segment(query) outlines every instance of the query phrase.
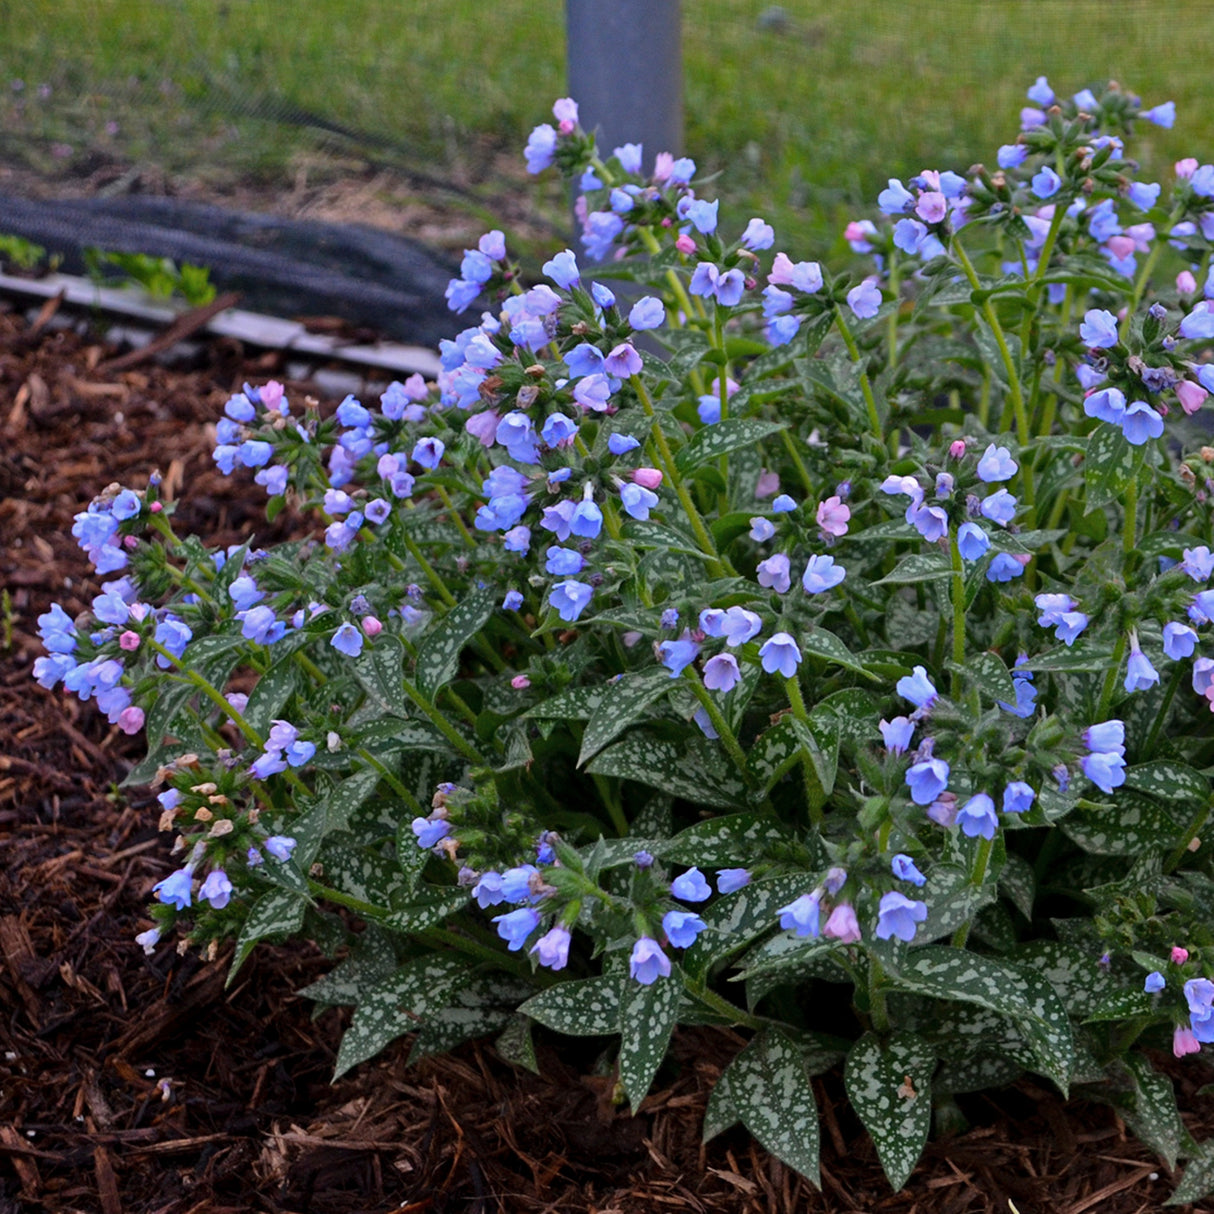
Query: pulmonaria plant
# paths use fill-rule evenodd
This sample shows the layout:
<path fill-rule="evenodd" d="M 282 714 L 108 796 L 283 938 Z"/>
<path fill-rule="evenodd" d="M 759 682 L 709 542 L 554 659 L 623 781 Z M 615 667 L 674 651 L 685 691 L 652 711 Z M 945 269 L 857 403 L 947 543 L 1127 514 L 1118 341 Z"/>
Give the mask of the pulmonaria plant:
<path fill-rule="evenodd" d="M 527 286 L 497 230 L 466 251 L 448 300 L 480 317 L 442 347 L 438 381 L 393 383 L 375 402 L 295 403 L 273 382 L 232 395 L 218 423 L 215 462 L 266 487 L 270 512 L 295 511 L 298 540 L 217 550 L 175 532 L 159 483 L 107 490 L 78 515 L 73 532 L 103 580 L 86 619 L 47 610 L 37 681 L 79 694 L 149 746 L 128 784 L 152 783 L 180 867 L 156 886 L 143 948 L 196 945 L 212 958 L 234 937 L 233 973 L 259 940 L 302 935 L 346 956 L 306 993 L 321 1004 L 355 1003 L 336 1068 L 340 1074 L 413 1029 L 415 1057 L 494 1031 L 504 1056 L 533 1067 L 532 1028 L 617 1037 L 618 1099 L 643 1100 L 677 1023 L 733 1025 L 751 1035 L 712 1095 L 705 1135 L 741 1120 L 789 1164 L 816 1178 L 818 1130 L 810 1076 L 843 1060 L 848 1093 L 895 1187 L 905 1182 L 927 1138 L 933 1107 L 957 1117 L 953 1096 L 1031 1071 L 1109 1101 L 1167 1161 L 1194 1159 L 1177 1199 L 1200 1198 L 1214 1153 L 1189 1138 L 1141 1046 L 1192 1055 L 1214 1040 L 1213 851 L 1202 835 L 1210 808 L 1214 694 L 1214 448 L 1203 445 L 1205 399 L 1214 388 L 1214 166 L 1183 160 L 1164 183 L 1141 182 L 1124 146 L 1136 123 L 1173 121 L 1115 86 L 1060 100 L 1041 79 L 996 166 L 892 180 L 845 235 L 860 262 L 845 272 L 787 254 L 761 217 L 734 229 L 697 189 L 695 163 L 626 143 L 604 157 L 565 98 L 527 143 L 528 168 L 559 167 L 579 189 L 580 249 L 559 250 Z"/>

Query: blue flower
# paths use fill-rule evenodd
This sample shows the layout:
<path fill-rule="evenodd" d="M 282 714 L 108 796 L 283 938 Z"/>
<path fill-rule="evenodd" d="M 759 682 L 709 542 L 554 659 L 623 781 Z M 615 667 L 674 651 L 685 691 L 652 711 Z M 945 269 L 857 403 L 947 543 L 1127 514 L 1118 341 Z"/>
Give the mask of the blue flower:
<path fill-rule="evenodd" d="M 810 557 L 802 577 L 803 588 L 807 594 L 818 594 L 826 592 L 839 585 L 846 578 L 846 569 L 835 564 L 833 557 L 821 555 L 815 555 Z"/>
<path fill-rule="evenodd" d="M 671 882 L 671 895 L 684 901 L 698 902 L 706 900 L 711 894 L 711 888 L 698 867 L 692 867 Z"/>
<path fill-rule="evenodd" d="M 431 470 L 435 469 L 441 461 L 446 447 L 440 438 L 434 437 L 423 437 L 416 442 L 410 457 L 422 467 Z"/>
<path fill-rule="evenodd" d="M 1008 553 L 997 553 L 986 570 L 986 579 L 991 582 L 1008 582 L 1023 575 L 1024 567 L 1015 557 Z"/>
<path fill-rule="evenodd" d="M 1160 676 L 1148 658 L 1138 646 L 1136 637 L 1132 637 L 1131 646 L 1124 683 L 1125 690 L 1129 693 L 1145 690 L 1159 682 Z"/>
<path fill-rule="evenodd" d="M 181 658 L 188 643 L 192 638 L 193 634 L 189 626 L 176 617 L 170 614 L 158 624 L 153 638 L 177 659 Z M 163 669 L 168 669 L 171 664 L 163 655 L 158 655 L 156 661 L 158 666 Z"/>
<path fill-rule="evenodd" d="M 759 652 L 760 659 L 763 670 L 770 674 L 778 672 L 787 678 L 793 677 L 801 660 L 801 653 L 793 637 L 785 632 L 777 632 L 763 644 Z"/>
<path fill-rule="evenodd" d="M 331 646 L 344 655 L 351 657 L 358 657 L 362 650 L 364 641 L 363 635 L 353 624 L 346 622 L 337 629 L 330 640 Z"/>
<path fill-rule="evenodd" d="M 552 585 L 549 596 L 549 605 L 555 609 L 562 620 L 566 622 L 575 622 L 593 597 L 593 588 L 572 578 Z"/>
<path fill-rule="evenodd" d="M 741 675 L 736 658 L 730 654 L 718 654 L 708 660 L 704 667 L 703 674 L 704 686 L 710 690 L 728 693 L 740 680 Z"/>
<path fill-rule="evenodd" d="M 569 521 L 569 527 L 571 534 L 584 538 L 595 539 L 600 533 L 603 522 L 603 517 L 600 509 L 588 494 L 584 499 L 576 504 Z"/>
<path fill-rule="evenodd" d="M 759 543 L 765 542 L 775 536 L 775 527 L 771 521 L 761 516 L 755 516 L 750 519 L 750 527 L 749 536 L 754 542 Z"/>
<path fill-rule="evenodd" d="M 547 549 L 545 568 L 548 573 L 566 577 L 574 575 L 581 571 L 585 563 L 583 555 L 575 550 L 553 545 Z"/>
<path fill-rule="evenodd" d="M 1144 991 L 1147 993 L 1156 993 L 1161 990 L 1166 986 L 1166 980 L 1160 971 L 1154 971 L 1147 975 L 1144 984 Z"/>
<path fill-rule="evenodd" d="M 557 146 L 557 131 L 549 124 L 545 123 L 537 126 L 532 130 L 524 150 L 528 173 L 537 174 L 551 165 Z"/>
<path fill-rule="evenodd" d="M 1164 625 L 1163 634 L 1163 645 L 1165 653 L 1171 660 L 1179 660 L 1190 657 L 1193 653 L 1198 640 L 1198 635 L 1195 630 L 1185 624 L 1174 622 L 1170 622 Z"/>
<path fill-rule="evenodd" d="M 698 934 L 706 929 L 707 925 L 700 916 L 694 913 L 676 910 L 666 912 L 662 920 L 662 927 L 671 946 L 678 948 L 689 948 L 694 944 Z"/>
<path fill-rule="evenodd" d="M 1112 719 L 1090 726 L 1083 734 L 1083 742 L 1092 752 L 1124 755 L 1125 731 L 1124 722 L 1118 719 Z"/>
<path fill-rule="evenodd" d="M 700 647 L 685 633 L 682 639 L 662 641 L 658 647 L 662 664 L 671 671 L 671 678 L 677 678 L 688 665 L 692 663 L 698 655 Z"/>
<path fill-rule="evenodd" d="M 220 910 L 227 906 L 234 888 L 223 869 L 213 869 L 201 884 L 198 894 L 199 900 L 209 902 L 213 909 Z"/>
<path fill-rule="evenodd" d="M 630 956 L 630 976 L 641 985 L 651 985 L 660 977 L 669 977 L 671 970 L 671 962 L 656 941 L 647 936 L 642 936 L 635 943 Z"/>
<path fill-rule="evenodd" d="M 820 893 L 816 893 L 802 895 L 793 902 L 781 908 L 776 912 L 780 915 L 779 926 L 785 930 L 793 930 L 798 937 L 815 937 L 819 936 L 820 902 Z"/>
<path fill-rule="evenodd" d="M 191 894 L 192 874 L 189 869 L 183 868 L 174 872 L 153 887 L 153 892 L 160 902 L 173 906 L 179 911 L 191 905 Z"/>
<path fill-rule="evenodd" d="M 1028 811 L 1031 807 L 1036 795 L 1032 787 L 1023 781 L 1013 781 L 1006 786 L 1003 794 L 1002 811 L 1006 814 L 1010 813 L 1017 814 Z"/>
<path fill-rule="evenodd" d="M 567 964 L 571 938 L 571 934 L 568 928 L 562 925 L 556 925 L 536 942 L 529 951 L 533 954 L 538 954 L 539 964 L 555 971 L 563 970 Z"/>
<path fill-rule="evenodd" d="M 554 281 L 560 287 L 567 290 L 571 289 L 580 283 L 580 273 L 577 265 L 576 256 L 573 251 L 566 249 L 556 255 L 542 266 L 542 272 Z"/>
<path fill-rule="evenodd" d="M 886 189 L 880 192 L 878 199 L 878 205 L 882 213 L 892 216 L 902 214 L 914 205 L 915 198 L 902 184 L 899 179 L 888 179 L 888 184 Z"/>
<path fill-rule="evenodd" d="M 617 159 L 625 173 L 640 174 L 642 169 L 643 145 L 638 143 L 625 143 L 613 149 L 613 154 Z"/>
<path fill-rule="evenodd" d="M 1084 613 L 1076 611 L 1068 611 L 1060 614 L 1056 623 L 1056 638 L 1070 647 L 1087 626 L 1090 621 L 1088 616 Z"/>
<path fill-rule="evenodd" d="M 1043 166 L 1039 172 L 1032 177 L 1031 186 L 1033 194 L 1042 199 L 1050 198 L 1058 191 L 1061 185 L 1061 180 L 1057 173 L 1049 166 Z"/>
<path fill-rule="evenodd" d="M 981 837 L 987 840 L 992 839 L 998 824 L 994 802 L 987 793 L 979 793 L 969 799 L 957 812 L 956 823 L 967 837 Z"/>
<path fill-rule="evenodd" d="M 744 868 L 717 869 L 718 891 L 722 894 L 729 894 L 747 886 L 751 880 L 750 872 Z"/>
<path fill-rule="evenodd" d="M 649 512 L 659 504 L 659 498 L 655 493 L 639 484 L 629 482 L 620 487 L 619 492 L 622 506 L 629 516 L 643 522 L 649 518 Z"/>
<path fill-rule="evenodd" d="M 879 905 L 879 916 L 875 934 L 878 939 L 888 939 L 892 936 L 909 944 L 914 938 L 918 924 L 925 921 L 928 913 L 926 904 L 921 901 L 908 899 L 898 891 L 890 891 L 881 898 Z"/>
<path fill-rule="evenodd" d="M 1146 402 L 1140 400 L 1131 402 L 1126 408 L 1120 423 L 1123 434 L 1131 445 L 1138 446 L 1145 444 L 1148 440 L 1158 438 L 1164 433 L 1164 422 L 1162 416 Z"/>
<path fill-rule="evenodd" d="M 909 747 L 913 737 L 915 725 L 907 716 L 897 716 L 892 721 L 880 720 L 879 727 L 886 749 L 893 755 L 903 754 Z"/>
<path fill-rule="evenodd" d="M 896 692 L 919 708 L 929 709 L 938 697 L 938 692 L 928 677 L 924 666 L 915 665 L 912 675 L 900 678 L 895 686 Z"/>
<path fill-rule="evenodd" d="M 980 526 L 976 523 L 967 521 L 958 528 L 957 537 L 957 546 L 962 559 L 968 562 L 978 561 L 990 547 L 990 539 Z"/>
<path fill-rule="evenodd" d="M 1174 101 L 1168 101 L 1140 113 L 1140 117 L 1165 129 L 1172 129 L 1175 118 L 1175 105 Z"/>
<path fill-rule="evenodd" d="M 288 861 L 297 845 L 297 841 L 293 837 L 278 835 L 267 837 L 264 844 L 266 852 L 273 858 L 280 862 Z"/>
<path fill-rule="evenodd" d="M 867 279 L 847 292 L 846 300 L 849 308 L 858 319 L 869 319 L 876 315 L 880 307 L 882 300 L 881 291 L 872 279 Z"/>
<path fill-rule="evenodd" d="M 1125 761 L 1123 756 L 1116 753 L 1097 752 L 1083 757 L 1080 762 L 1084 775 L 1108 795 L 1125 783 Z"/>
<path fill-rule="evenodd" d="M 686 217 L 701 234 L 710 234 L 715 232 L 718 220 L 719 200 L 711 201 L 696 199 L 690 202 L 686 209 Z"/>
<path fill-rule="evenodd" d="M 1208 340 L 1214 337 L 1214 311 L 1211 307 L 1210 301 L 1203 300 L 1196 305 L 1191 313 L 1180 322 L 1179 331 L 1181 337 L 1192 340 Z"/>
<path fill-rule="evenodd" d="M 631 435 L 614 433 L 608 437 L 608 449 L 613 455 L 622 456 L 642 445 L 640 441 Z"/>
<path fill-rule="evenodd" d="M 1117 318 L 1109 311 L 1102 309 L 1090 309 L 1085 314 L 1084 320 L 1080 327 L 1080 336 L 1087 346 L 1093 348 L 1112 348 L 1118 344 L 1119 339 Z"/>
<path fill-rule="evenodd" d="M 762 620 L 758 615 L 739 606 L 733 606 L 725 610 L 720 623 L 720 635 L 724 637 L 728 646 L 734 648 L 746 643 L 758 634 L 762 627 Z"/>
<path fill-rule="evenodd" d="M 990 444 L 978 462 L 977 473 L 979 479 L 986 483 L 1007 481 L 1020 469 L 1007 447 L 1000 447 Z"/>
<path fill-rule="evenodd" d="M 918 887 L 923 886 L 926 882 L 926 878 L 918 869 L 911 857 L 901 852 L 892 857 L 891 864 L 891 870 L 896 878 L 907 881 Z"/>
<path fill-rule="evenodd" d="M 1132 182 L 1129 188 L 1128 197 L 1132 204 L 1144 211 L 1149 210 L 1156 205 L 1161 191 L 1161 186 L 1157 183 Z"/>
<path fill-rule="evenodd" d="M 632 328 L 636 330 L 653 330 L 664 324 L 666 319 L 666 313 L 665 306 L 659 298 L 651 296 L 644 296 L 635 303 L 630 310 L 628 320 Z"/>
<path fill-rule="evenodd" d="M 748 249 L 755 252 L 761 251 L 771 248 L 774 243 L 775 235 L 774 230 L 770 224 L 758 217 L 750 218 L 741 238 L 742 245 Z"/>
<path fill-rule="evenodd" d="M 949 762 L 938 758 L 930 758 L 912 765 L 906 772 L 905 781 L 909 789 L 912 801 L 921 806 L 930 805 L 947 787 L 950 770 Z"/>
<path fill-rule="evenodd" d="M 1010 145 L 1002 145 L 997 152 L 997 162 L 1000 168 L 1007 170 L 1018 167 L 1027 159 L 1029 152 L 1028 147 L 1020 143 Z"/>
<path fill-rule="evenodd" d="M 1055 93 L 1049 85 L 1046 77 L 1043 75 L 1038 77 L 1033 85 L 1028 89 L 1026 95 L 1036 106 L 1047 107 L 1053 104 L 1055 99 Z"/>
<path fill-rule="evenodd" d="M 520 951 L 524 946 L 528 937 L 539 927 L 541 920 L 539 912 L 530 907 L 523 907 L 493 918 L 493 922 L 498 925 L 497 929 L 499 937 L 508 943 L 508 951 Z"/>

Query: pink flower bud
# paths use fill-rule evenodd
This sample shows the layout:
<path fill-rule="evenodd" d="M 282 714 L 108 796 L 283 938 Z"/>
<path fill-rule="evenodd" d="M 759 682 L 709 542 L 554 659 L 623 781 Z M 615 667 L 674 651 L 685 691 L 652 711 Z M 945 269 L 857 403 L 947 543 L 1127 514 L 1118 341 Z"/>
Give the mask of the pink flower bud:
<path fill-rule="evenodd" d="M 163 509 L 162 502 L 156 501 L 150 504 L 149 509 L 151 513 L 160 513 Z"/>
<path fill-rule="evenodd" d="M 847 533 L 851 510 L 837 495 L 828 498 L 818 506 L 816 517 L 819 526 L 825 534 L 840 537 Z"/>
<path fill-rule="evenodd" d="M 117 725 L 126 734 L 133 735 L 143 728 L 145 717 L 144 711 L 137 706 L 131 705 L 122 710 L 117 719 Z"/>
<path fill-rule="evenodd" d="M 854 909 L 848 903 L 840 903 L 832 911 L 821 933 L 828 938 L 836 939 L 843 943 L 851 943 L 861 940 L 861 932 Z"/>
<path fill-rule="evenodd" d="M 1135 243 L 1132 237 L 1121 235 L 1117 235 L 1109 238 L 1107 246 L 1112 254 L 1119 259 L 1124 259 L 1132 255 L 1135 251 Z"/>
<path fill-rule="evenodd" d="M 1181 179 L 1189 179 L 1198 168 L 1199 163 L 1196 158 L 1189 157 L 1176 162 L 1174 168 L 1177 177 Z"/>
<path fill-rule="evenodd" d="M 659 470 L 647 467 L 643 467 L 635 470 L 631 476 L 634 482 L 649 490 L 654 491 L 661 485 L 663 478 L 663 473 Z"/>
<path fill-rule="evenodd" d="M 688 256 L 696 251 L 696 243 L 690 235 L 682 234 L 676 240 L 675 245 L 676 249 L 681 253 Z"/>
<path fill-rule="evenodd" d="M 1188 380 L 1182 380 L 1176 384 L 1176 393 L 1185 414 L 1192 415 L 1200 408 L 1209 394 L 1203 387 Z"/>
<path fill-rule="evenodd" d="M 762 500 L 777 493 L 780 485 L 779 474 L 774 471 L 763 470 L 756 483 L 755 496 L 756 500 Z"/>
<path fill-rule="evenodd" d="M 1189 950 L 1179 946 L 1174 946 L 1171 951 L 1171 960 L 1174 965 L 1184 965 L 1189 958 Z"/>
<path fill-rule="evenodd" d="M 846 241 L 862 241 L 866 240 L 869 233 L 858 221 L 850 221 L 845 230 L 844 236 Z"/>
<path fill-rule="evenodd" d="M 1175 1057 L 1179 1059 L 1187 1055 L 1200 1052 L 1201 1046 L 1191 1028 L 1184 1026 L 1177 1026 L 1174 1031 L 1173 1044 L 1173 1052 Z"/>
<path fill-rule="evenodd" d="M 140 642 L 140 638 L 138 634 L 130 630 L 126 630 L 119 636 L 119 644 L 121 649 L 129 652 L 138 649 Z"/>
<path fill-rule="evenodd" d="M 949 456 L 953 459 L 958 460 L 964 457 L 966 450 L 966 443 L 965 439 L 957 439 L 950 444 L 949 451 Z"/>
<path fill-rule="evenodd" d="M 361 624 L 364 634 L 369 638 L 378 635 L 382 630 L 382 624 L 380 620 L 372 615 L 367 615 L 361 619 Z"/>
<path fill-rule="evenodd" d="M 1194 276 L 1189 270 L 1184 270 L 1177 275 L 1176 282 L 1176 289 L 1182 294 L 1193 294 L 1197 289 L 1197 284 Z"/>
<path fill-rule="evenodd" d="M 132 551 L 138 546 L 138 541 L 137 536 L 129 535 L 123 538 L 123 546 L 127 551 Z"/>
<path fill-rule="evenodd" d="M 517 690 L 524 690 L 530 687 L 531 683 L 529 677 L 523 674 L 515 675 L 511 680 L 511 687 Z"/>
<path fill-rule="evenodd" d="M 558 130 L 559 134 L 564 135 L 572 134 L 575 129 L 575 124 L 567 119 L 558 123 Z"/>

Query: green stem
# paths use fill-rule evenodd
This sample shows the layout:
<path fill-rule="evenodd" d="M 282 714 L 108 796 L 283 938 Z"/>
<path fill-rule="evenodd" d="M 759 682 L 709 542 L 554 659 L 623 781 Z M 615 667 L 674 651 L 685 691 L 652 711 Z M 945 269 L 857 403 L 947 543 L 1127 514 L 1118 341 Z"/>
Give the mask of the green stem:
<path fill-rule="evenodd" d="M 884 970 L 878 959 L 870 954 L 868 983 L 869 1011 L 873 1031 L 883 1035 L 889 1031 L 890 1023 L 884 987 Z"/>
<path fill-rule="evenodd" d="M 951 687 L 954 700 L 958 699 L 960 692 L 960 683 L 966 655 L 965 640 L 965 584 L 963 564 L 954 527 L 950 523 L 948 535 L 952 574 L 953 637 L 952 652 L 954 667 L 951 677 Z"/>
<path fill-rule="evenodd" d="M 260 749 L 264 747 L 264 741 L 243 716 L 230 703 L 224 695 L 207 680 L 185 664 L 156 640 L 148 638 L 145 642 L 152 650 L 170 662 L 176 670 L 205 695 L 235 724 L 248 742 Z"/>
<path fill-rule="evenodd" d="M 813 497 L 814 491 L 813 481 L 789 430 L 785 428 L 779 432 L 782 443 L 785 448 L 795 467 L 799 478 L 808 496 Z"/>
<path fill-rule="evenodd" d="M 822 790 L 811 756 L 802 749 L 801 756 L 802 775 L 805 787 L 807 807 L 810 819 L 815 827 L 820 828 L 824 822 Z M 793 714 L 809 729 L 809 716 L 800 688 L 798 675 L 794 674 L 785 679 L 786 692 Z"/>
<path fill-rule="evenodd" d="M 1185 673 L 1185 666 L 1178 661 L 1175 666 L 1164 695 L 1149 732 L 1143 752 L 1147 756 L 1154 756 L 1156 743 L 1167 716 L 1176 693 Z"/>
<path fill-rule="evenodd" d="M 899 314 L 899 308 L 895 306 L 888 317 L 887 326 L 888 367 L 891 371 L 896 367 L 898 350 L 897 345 Z M 897 253 L 894 249 L 890 254 L 888 266 L 889 273 L 888 282 L 889 289 L 896 305 L 900 301 L 900 280 L 898 272 L 898 262 Z"/>
<path fill-rule="evenodd" d="M 445 487 L 438 485 L 432 487 L 447 509 L 450 517 L 455 524 L 467 547 L 477 548 L 477 542 L 468 529 L 459 512 L 454 506 Z"/>
<path fill-rule="evenodd" d="M 483 766 L 486 762 L 483 757 L 451 724 L 429 699 L 411 682 L 411 681 L 402 678 L 401 685 L 405 693 L 421 710 L 450 743 L 457 752 L 470 762 Z"/>
<path fill-rule="evenodd" d="M 364 747 L 358 749 L 355 753 L 365 762 L 379 773 L 382 779 L 389 785 L 399 798 L 403 800 L 416 815 L 425 817 L 429 812 L 409 789 L 373 754 Z"/>
<path fill-rule="evenodd" d="M 687 293 L 679 276 L 672 266 L 666 270 L 666 278 L 676 299 L 679 307 L 688 318 L 696 315 L 696 311 L 690 298 Z M 652 255 L 658 255 L 661 251 L 661 247 L 657 239 L 649 228 L 643 226 L 638 228 L 639 235 L 648 252 Z"/>
<path fill-rule="evenodd" d="M 1119 633 L 1110 666 L 1106 674 L 1095 718 L 1096 723 L 1100 723 L 1107 719 L 1125 651 L 1126 641 L 1126 635 L 1123 631 Z"/>
<path fill-rule="evenodd" d="M 862 368 L 860 351 L 843 314 L 842 307 L 836 304 L 835 313 L 836 325 L 844 341 L 851 359 L 858 369 L 858 376 L 865 401 L 870 427 L 879 444 L 884 441 L 884 429 L 881 422 L 875 399 L 866 369 Z"/>
<path fill-rule="evenodd" d="M 989 839 L 980 839 L 969 883 L 975 888 L 980 888 L 985 880 L 986 873 L 994 845 L 994 838 Z M 968 920 L 954 931 L 951 943 L 953 947 L 960 948 L 965 946 L 972 923 Z"/>
<path fill-rule="evenodd" d="M 421 552 L 413 539 L 409 534 L 407 529 L 402 528 L 401 533 L 407 550 L 412 558 L 418 565 L 445 605 L 449 608 L 456 606 L 456 600 L 446 586 L 441 577 Z"/>
<path fill-rule="evenodd" d="M 651 424 L 651 432 L 663 464 L 665 473 L 675 491 L 696 536 L 710 573 L 715 579 L 731 574 L 735 571 L 718 554 L 713 540 L 676 466 L 674 457 L 647 389 L 639 377 L 634 374 L 630 381 Z"/>
<path fill-rule="evenodd" d="M 722 1015 L 730 1018 L 732 1022 L 757 1031 L 764 1026 L 764 1021 L 760 1018 L 745 1012 L 719 994 L 707 987 L 701 989 L 697 987 L 690 992 L 695 999 Z"/>
<path fill-rule="evenodd" d="M 606 808 L 619 837 L 626 837 L 630 830 L 630 825 L 621 805 L 617 793 L 608 782 L 608 778 L 594 773 L 592 777 L 601 799 Z"/>
<path fill-rule="evenodd" d="M 1211 811 L 1211 804 L 1207 803 L 1195 816 L 1183 836 L 1165 862 L 1163 870 L 1166 874 L 1172 872 L 1183 860 L 1193 839 L 1197 838 Z"/>
<path fill-rule="evenodd" d="M 699 675 L 691 665 L 684 669 L 683 673 L 693 693 L 702 705 L 719 737 L 743 778 L 748 784 L 752 780 L 746 756 L 732 729 L 714 699 L 711 693 L 703 684 Z"/>

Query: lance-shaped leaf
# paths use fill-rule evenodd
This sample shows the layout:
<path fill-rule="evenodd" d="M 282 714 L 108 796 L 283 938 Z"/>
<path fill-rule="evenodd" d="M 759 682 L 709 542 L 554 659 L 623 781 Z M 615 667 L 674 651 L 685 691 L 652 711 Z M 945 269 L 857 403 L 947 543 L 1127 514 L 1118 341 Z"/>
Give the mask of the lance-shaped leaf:
<path fill-rule="evenodd" d="M 1175 1169 L 1177 1158 L 1191 1140 L 1179 1114 L 1172 1080 L 1155 1070 L 1148 1058 L 1136 1051 L 1132 1051 L 1120 1060 L 1132 1080 L 1133 1090 L 1129 1099 L 1119 1101 L 1123 1116 L 1138 1138 L 1163 1158 L 1170 1169 Z"/>
<path fill-rule="evenodd" d="M 1102 422 L 1090 436 L 1084 467 L 1085 489 L 1085 511 L 1089 512 L 1122 500 L 1129 486 L 1135 470 L 1135 449 L 1126 439 L 1120 427 Z"/>
<path fill-rule="evenodd" d="M 679 743 L 655 737 L 645 730 L 635 730 L 628 736 L 610 746 L 594 758 L 587 768 L 587 772 L 637 781 L 698 804 L 720 808 L 740 808 L 747 800 L 747 786 L 718 750 L 710 746 L 705 739 L 689 738 Z"/>
<path fill-rule="evenodd" d="M 814 627 L 798 634 L 797 638 L 803 655 L 812 655 L 851 670 L 875 682 L 882 681 L 864 667 L 859 660 L 835 634 L 822 627 Z"/>
<path fill-rule="evenodd" d="M 667 693 L 672 684 L 670 672 L 664 668 L 627 673 L 608 683 L 586 727 L 577 763 L 582 767 L 640 717 L 648 706 Z"/>
<path fill-rule="evenodd" d="M 226 982 L 229 986 L 245 960 L 259 941 L 267 939 L 281 939 L 300 930 L 309 901 L 305 896 L 288 890 L 276 888 L 260 896 L 250 909 L 236 944 L 235 952 Z"/>
<path fill-rule="evenodd" d="M 753 418 L 729 418 L 713 425 L 702 427 L 677 455 L 675 462 L 680 472 L 687 473 L 737 449 L 756 443 L 786 428 L 785 424 Z"/>
<path fill-rule="evenodd" d="M 849 1100 L 872 1138 L 886 1176 L 895 1192 L 903 1187 L 919 1159 L 926 1143 L 931 1121 L 931 1083 L 936 1062 L 935 1053 L 925 1040 L 913 1033 L 900 1032 L 883 1041 L 870 1032 L 856 1042 L 847 1059 L 844 1075 Z"/>
<path fill-rule="evenodd" d="M 1164 1205 L 1174 1206 L 1197 1202 L 1214 1192 L 1214 1140 L 1206 1140 L 1200 1144 L 1196 1152 L 1190 1156 L 1190 1160 L 1173 1195 Z"/>
<path fill-rule="evenodd" d="M 519 1011 L 551 1029 L 573 1036 L 609 1035 L 620 1031 L 620 991 L 618 975 L 602 975 L 587 979 L 559 983 L 534 996 L 519 1007 Z"/>
<path fill-rule="evenodd" d="M 620 1080 L 629 1097 L 634 1114 L 640 1106 L 665 1055 L 676 1023 L 684 985 L 681 967 L 673 962 L 670 974 L 644 986 L 625 973 L 620 974 L 619 1019 L 621 1042 L 619 1058 Z"/>
<path fill-rule="evenodd" d="M 415 675 L 418 688 L 431 701 L 439 690 L 453 679 L 457 673 L 460 655 L 467 644 L 480 630 L 491 616 L 496 602 L 497 592 L 489 586 L 473 590 L 428 632 L 419 646 Z"/>

